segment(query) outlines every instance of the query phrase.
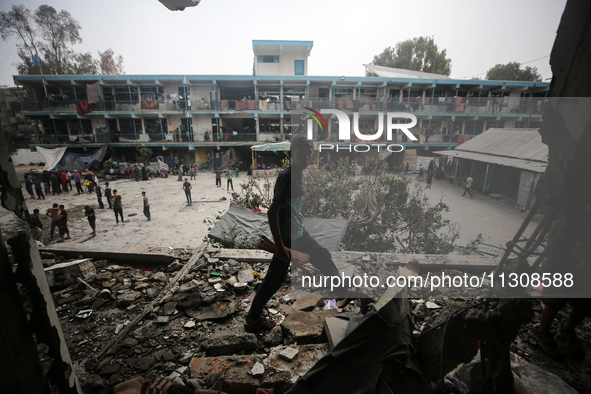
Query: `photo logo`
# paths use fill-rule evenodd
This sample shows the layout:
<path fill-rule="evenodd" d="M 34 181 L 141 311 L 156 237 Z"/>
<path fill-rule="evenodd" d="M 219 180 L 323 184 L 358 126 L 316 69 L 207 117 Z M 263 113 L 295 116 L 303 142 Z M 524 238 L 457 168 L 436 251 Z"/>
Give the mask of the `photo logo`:
<path fill-rule="evenodd" d="M 307 120 L 307 139 L 313 140 L 313 120 L 317 122 L 321 130 L 324 129 L 328 131 L 328 126 L 326 121 L 322 114 L 332 114 L 337 117 L 339 124 L 339 140 L 348 142 L 351 138 L 351 122 L 349 116 L 343 111 L 331 109 L 321 109 L 320 112 L 308 107 L 304 107 L 312 113 L 304 113 L 312 118 Z M 410 141 L 419 141 L 409 130 L 409 129 L 417 125 L 417 117 L 413 114 L 402 112 L 389 112 L 385 114 L 386 120 L 386 139 L 391 142 L 393 131 L 398 129 L 402 131 Z M 362 134 L 359 130 L 359 113 L 353 113 L 353 132 L 358 139 L 364 141 L 374 141 L 380 139 L 384 131 L 384 112 L 377 113 L 378 123 L 378 128 L 375 134 L 370 135 Z M 394 123 L 394 119 L 410 119 L 409 123 Z"/>
<path fill-rule="evenodd" d="M 316 121 L 322 131 L 324 124 L 324 130 L 328 132 L 328 126 L 326 121 L 322 115 L 317 111 L 313 109 L 308 107 L 303 107 L 306 109 L 312 112 L 313 113 L 305 113 L 310 116 Z M 319 119 L 319 117 L 322 121 L 322 124 Z M 310 139 L 312 138 L 307 137 Z"/>

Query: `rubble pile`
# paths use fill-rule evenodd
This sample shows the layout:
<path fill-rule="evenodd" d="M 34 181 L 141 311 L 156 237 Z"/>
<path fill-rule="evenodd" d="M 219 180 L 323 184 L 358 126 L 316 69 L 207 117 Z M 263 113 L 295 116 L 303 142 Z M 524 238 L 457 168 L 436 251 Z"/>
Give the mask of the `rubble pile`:
<path fill-rule="evenodd" d="M 73 360 L 80 365 L 80 376 L 86 390 L 90 392 L 105 393 L 118 383 L 139 376 L 146 379 L 167 378 L 178 384 L 204 388 L 218 387 L 222 382 L 226 392 L 245 392 L 245 383 L 251 388 L 266 386 L 284 390 L 329 350 L 326 343 L 318 344 L 324 322 L 324 315 L 334 315 L 337 311 L 320 311 L 321 300 L 294 300 L 287 294 L 289 283 L 269 301 L 267 312 L 276 322 L 281 322 L 297 308 L 305 309 L 302 314 L 319 315 L 310 334 L 310 327 L 285 329 L 285 336 L 280 325 L 270 331 L 257 334 L 246 333 L 243 328 L 245 314 L 267 264 L 240 262 L 234 259 L 220 260 L 205 254 L 194 267 L 173 284 L 173 279 L 186 264 L 186 260 L 179 259 L 166 266 L 149 271 L 113 264 L 106 260 L 79 259 L 65 264 L 59 257 L 43 260 L 54 291 L 55 304 Z M 212 379 L 212 365 L 224 363 L 223 373 Z M 154 307 L 133 327 L 134 318 L 140 315 L 156 300 Z M 287 348 L 285 344 L 293 344 L 295 352 L 281 353 Z M 127 328 L 128 332 L 106 349 L 108 345 Z"/>
<path fill-rule="evenodd" d="M 211 389 L 231 393 L 254 393 L 258 387 L 273 388 L 275 393 L 283 393 L 343 339 L 347 334 L 347 318 L 359 316 L 361 310 L 371 309 L 371 300 L 354 301 L 339 310 L 332 299 L 292 298 L 289 279 L 268 303 L 265 314 L 280 324 L 272 330 L 256 334 L 245 332 L 243 326 L 246 312 L 268 264 L 229 258 L 221 259 L 204 252 L 191 267 L 190 260 L 194 256 L 185 251 L 174 261 L 166 266 L 149 269 L 114 264 L 106 260 L 79 259 L 67 262 L 56 256 L 43 260 L 52 288 L 56 306 L 72 358 L 79 367 L 78 374 L 86 393 L 108 393 L 119 383 L 138 377 L 149 380 L 164 378 L 176 384 L 197 389 Z M 591 388 L 590 384 L 581 380 L 580 368 L 589 368 L 589 357 L 574 370 L 546 357 L 530 338 L 528 331 L 539 318 L 541 303 L 534 301 L 535 316 L 531 324 L 523 326 L 511 349 L 518 356 L 554 373 L 578 390 Z M 415 338 L 445 322 L 454 310 L 477 304 L 479 300 L 439 296 L 410 299 L 408 304 Z M 588 330 L 582 338 L 587 345 L 590 339 Z"/>

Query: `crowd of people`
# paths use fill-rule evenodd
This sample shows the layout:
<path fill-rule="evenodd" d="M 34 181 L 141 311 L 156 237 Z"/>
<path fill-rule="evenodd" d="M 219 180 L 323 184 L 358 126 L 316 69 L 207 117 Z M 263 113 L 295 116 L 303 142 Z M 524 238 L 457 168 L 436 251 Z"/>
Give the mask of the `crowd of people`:
<path fill-rule="evenodd" d="M 91 171 L 73 171 L 60 170 L 56 171 L 44 171 L 40 174 L 25 174 L 25 187 L 32 199 L 44 200 L 46 195 L 59 196 L 63 193 L 73 192 L 74 185 L 78 196 L 86 193 L 92 193 L 96 194 L 98 209 L 111 209 L 115 215 L 116 225 L 125 225 L 123 199 L 117 190 L 112 189 L 109 182 L 100 183 L 97 175 Z M 56 203 L 46 210 L 46 215 L 51 217 L 49 241 L 52 242 L 57 228 L 61 239 L 56 242 L 63 242 L 67 239 L 71 239 L 67 225 L 68 218 L 65 206 Z M 36 240 L 43 241 L 43 224 L 39 216 L 40 210 L 35 208 L 31 216 L 31 229 Z M 182 164 L 172 170 L 179 175 L 178 180 L 183 181 L 183 175 L 189 175 L 192 180 L 196 179 L 197 167 L 186 164 Z M 96 218 L 94 208 L 86 204 L 84 213 L 87 218 L 92 231 L 91 235 L 96 236 Z M 150 203 L 145 191 L 142 190 L 143 212 L 147 220 L 151 222 Z M 185 193 L 188 205 L 192 205 L 191 191 L 193 187 L 188 178 L 184 178 L 182 188 Z M 225 171 L 227 183 L 227 191 L 233 190 L 233 176 L 239 176 L 239 169 Z M 216 186 L 221 187 L 222 170 L 218 167 L 215 172 L 215 178 Z M 133 170 L 129 169 L 131 174 L 141 174 L 136 179 L 148 180 L 141 171 L 137 167 Z M 33 189 L 38 194 L 36 199 Z M 104 203 L 103 196 L 106 200 L 107 204 Z"/>

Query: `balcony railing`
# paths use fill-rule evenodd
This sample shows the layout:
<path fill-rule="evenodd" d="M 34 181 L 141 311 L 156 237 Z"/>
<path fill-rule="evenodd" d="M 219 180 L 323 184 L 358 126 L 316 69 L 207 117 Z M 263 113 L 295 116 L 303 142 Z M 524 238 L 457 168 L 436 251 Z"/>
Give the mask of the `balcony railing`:
<path fill-rule="evenodd" d="M 357 98 L 344 97 L 334 98 L 314 98 L 294 100 L 285 98 L 284 100 L 256 99 L 204 101 L 198 100 L 167 100 L 163 102 L 158 100 L 115 100 L 106 100 L 94 106 L 93 112 L 107 111 L 112 112 L 187 111 L 197 112 L 204 111 L 262 111 L 266 112 L 302 110 L 306 106 L 317 110 L 324 109 L 336 109 L 348 112 L 404 112 L 432 114 L 506 115 L 541 115 L 546 102 L 545 98 L 484 97 L 415 97 L 369 98 L 365 97 Z M 25 112 L 77 112 L 76 101 L 51 101 L 24 101 L 22 105 Z"/>

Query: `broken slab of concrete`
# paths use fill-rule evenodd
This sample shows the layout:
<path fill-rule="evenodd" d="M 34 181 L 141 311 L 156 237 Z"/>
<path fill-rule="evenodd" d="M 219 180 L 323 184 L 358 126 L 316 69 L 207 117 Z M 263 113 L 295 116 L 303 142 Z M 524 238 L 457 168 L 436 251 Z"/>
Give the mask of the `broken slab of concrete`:
<path fill-rule="evenodd" d="M 295 311 L 285 318 L 285 319 L 281 324 L 284 334 L 284 338 L 290 343 L 306 344 L 315 343 L 322 333 L 324 326 L 324 320 L 329 317 L 336 315 L 337 311 L 335 309 L 316 312 Z"/>
<path fill-rule="evenodd" d="M 190 364 L 190 378 L 204 379 L 215 374 L 217 374 L 222 382 L 222 390 L 230 394 L 255 393 L 257 388 L 261 386 L 261 382 L 250 374 L 251 371 L 258 359 L 254 354 L 249 356 L 231 356 L 209 357 L 194 358 Z"/>
<path fill-rule="evenodd" d="M 208 305 L 203 306 L 199 309 L 188 309 L 184 312 L 189 316 L 199 321 L 210 320 L 216 320 L 223 319 L 229 316 L 235 312 L 236 308 L 234 300 L 228 299 L 230 300 L 217 300 L 212 303 Z"/>
<path fill-rule="evenodd" d="M 334 316 L 326 318 L 324 325 L 324 329 L 326 333 L 328 339 L 329 345 L 331 350 L 343 339 L 345 338 L 349 321 L 348 319 L 339 318 L 338 316 Z"/>
<path fill-rule="evenodd" d="M 299 351 L 297 348 L 293 347 L 288 347 L 279 353 L 279 357 L 280 357 L 287 361 L 292 362 L 295 358 L 298 355 Z"/>
<path fill-rule="evenodd" d="M 77 283 L 77 278 L 88 279 L 96 275 L 97 273 L 94 264 L 87 258 L 69 262 L 56 264 L 46 268 L 44 270 L 47 276 L 50 286 L 69 286 Z"/>
<path fill-rule="evenodd" d="M 293 310 L 307 311 L 311 311 L 316 307 L 318 306 L 319 302 L 319 298 L 298 298 L 292 305 Z"/>
<path fill-rule="evenodd" d="M 250 351 L 255 349 L 257 341 L 257 337 L 251 333 L 238 333 L 234 334 L 231 334 L 208 338 L 202 344 L 203 347 L 208 355 L 215 356 L 236 354 L 242 351 Z"/>
<path fill-rule="evenodd" d="M 279 372 L 285 372 L 289 374 L 288 383 L 294 383 L 301 376 L 302 376 L 323 357 L 328 353 L 329 349 L 328 344 L 310 344 L 306 345 L 279 346 L 271 349 L 268 357 L 263 360 L 266 370 L 272 369 Z M 294 349 L 291 351 L 297 351 L 297 357 L 294 362 L 286 360 L 281 355 L 287 349 Z"/>

